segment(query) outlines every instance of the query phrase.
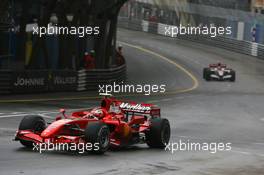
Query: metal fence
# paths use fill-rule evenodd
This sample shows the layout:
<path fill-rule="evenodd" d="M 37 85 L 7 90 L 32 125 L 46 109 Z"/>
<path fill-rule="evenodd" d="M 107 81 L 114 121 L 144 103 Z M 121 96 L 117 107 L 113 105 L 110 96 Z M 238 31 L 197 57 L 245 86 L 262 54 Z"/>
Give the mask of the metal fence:
<path fill-rule="evenodd" d="M 209 36 L 205 35 L 179 35 L 178 34 L 177 39 L 181 39 L 188 40 L 200 43 L 218 47 L 233 51 L 240 53 L 249 55 L 257 57 L 261 59 L 264 59 L 264 45 L 253 42 L 246 41 L 240 40 L 235 40 L 237 39 L 222 36 L 218 36 L 213 38 Z M 169 25 L 166 24 L 151 22 L 143 20 L 132 20 L 128 18 L 122 18 L 124 17 L 120 18 L 119 19 L 119 27 L 135 30 L 140 31 L 142 31 L 154 34 L 165 36 L 167 36 L 165 31 L 166 31 L 165 27 Z"/>
<path fill-rule="evenodd" d="M 98 86 L 101 85 L 116 83 L 121 83 L 121 82 L 126 80 L 126 65 L 122 65 L 122 66 L 114 68 L 106 69 L 86 70 L 82 70 L 78 71 L 78 78 L 77 87 L 77 91 L 81 91 L 94 90 L 98 89 Z"/>
<path fill-rule="evenodd" d="M 199 1 L 199 3 L 189 3 L 195 1 L 185 0 L 164 1 L 156 0 L 137 0 L 133 1 L 130 1 L 122 8 L 120 13 L 120 17 L 126 17 L 130 20 L 146 20 L 146 21 L 178 26 L 181 24 L 186 26 L 190 25 L 195 27 L 201 25 L 206 26 L 227 27 L 231 27 L 232 33 L 225 36 L 227 37 L 239 40 L 243 40 L 251 42 L 255 42 L 260 44 L 264 44 L 264 15 L 260 14 L 253 13 L 249 11 L 241 10 L 246 8 L 242 7 L 237 9 L 232 8 L 232 3 L 228 1 L 218 2 L 223 6 L 218 6 L 216 2 L 210 1 L 211 2 L 208 4 L 204 2 L 209 2 L 209 1 Z M 237 4 L 236 7 L 240 7 L 242 4 L 241 3 L 248 4 L 249 3 L 241 0 L 240 4 Z"/>

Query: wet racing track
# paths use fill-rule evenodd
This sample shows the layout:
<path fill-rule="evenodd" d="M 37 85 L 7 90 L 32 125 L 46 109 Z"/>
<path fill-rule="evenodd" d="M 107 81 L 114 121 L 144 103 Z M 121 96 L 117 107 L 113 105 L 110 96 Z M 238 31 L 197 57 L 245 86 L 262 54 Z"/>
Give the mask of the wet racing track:
<path fill-rule="evenodd" d="M 36 113 L 54 117 L 58 108 L 64 107 L 68 109 L 75 109 L 96 106 L 99 101 L 93 100 L 71 100 L 63 101 L 59 100 L 30 102 L 8 103 L 2 100 L 11 97 L 2 97 L 0 105 L 0 174 L 6 175 L 19 174 L 97 174 L 168 174 L 191 175 L 264 175 L 264 61 L 258 60 L 252 57 L 239 54 L 213 47 L 198 44 L 186 41 L 178 40 L 137 32 L 120 29 L 118 37 L 119 41 L 124 42 L 124 53 L 127 58 L 128 66 L 128 83 L 153 84 L 166 84 L 168 93 L 161 96 L 134 96 L 125 98 L 143 102 L 151 102 L 159 105 L 162 110 L 162 116 L 170 119 L 172 130 L 172 141 L 177 142 L 181 139 L 186 141 L 202 143 L 207 142 L 232 142 L 232 150 L 227 152 L 218 152 L 214 154 L 204 151 L 179 151 L 172 154 L 163 150 L 148 149 L 145 144 L 119 151 L 110 151 L 102 156 L 87 154 L 80 155 L 72 152 L 46 152 L 42 154 L 25 149 L 18 143 L 12 141 L 14 132 L 24 114 Z M 207 64 L 221 61 L 229 65 L 237 71 L 237 79 L 236 83 L 224 82 L 205 82 L 202 78 L 202 70 Z M 13 99 L 27 99 L 27 96 L 14 96 Z M 48 95 L 38 95 L 44 98 Z M 199 86 L 194 82 L 199 81 Z"/>

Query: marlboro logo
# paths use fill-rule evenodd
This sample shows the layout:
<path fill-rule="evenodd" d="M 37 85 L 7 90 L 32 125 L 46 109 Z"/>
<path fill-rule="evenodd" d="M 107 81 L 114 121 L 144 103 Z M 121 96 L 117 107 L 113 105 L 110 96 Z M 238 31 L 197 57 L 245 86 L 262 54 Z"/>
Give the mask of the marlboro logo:
<path fill-rule="evenodd" d="M 147 112 L 151 110 L 151 107 L 143 106 L 140 104 L 132 105 L 128 103 L 124 103 L 124 101 L 120 106 L 121 109 L 130 111 L 139 112 Z"/>

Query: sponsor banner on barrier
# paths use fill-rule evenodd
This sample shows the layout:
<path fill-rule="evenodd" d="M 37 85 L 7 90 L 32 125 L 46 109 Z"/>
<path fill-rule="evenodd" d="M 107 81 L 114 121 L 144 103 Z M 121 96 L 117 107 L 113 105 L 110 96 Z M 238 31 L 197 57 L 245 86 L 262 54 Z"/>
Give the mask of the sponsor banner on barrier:
<path fill-rule="evenodd" d="M 26 71 L 22 72 L 13 72 L 13 77 L 11 82 L 12 90 L 13 93 L 18 93 L 37 92 L 43 92 L 48 91 L 48 72 L 46 71 L 34 71 L 34 73 L 31 72 L 33 71 Z"/>
<path fill-rule="evenodd" d="M 45 92 L 50 91 L 48 92 L 57 91 L 72 91 L 76 90 L 77 82 L 77 72 L 75 71 L 26 71 L 22 72 L 13 72 L 12 76 L 11 87 L 13 93 L 18 93 L 39 92 Z"/>
<path fill-rule="evenodd" d="M 50 82 L 50 88 L 49 86 L 50 91 L 67 91 L 76 90 L 77 84 L 77 72 L 75 71 L 54 71 L 51 73 Z"/>
<path fill-rule="evenodd" d="M 36 70 L 28 71 L 0 71 L 0 82 L 1 86 L 0 90 L 0 94 L 7 93 L 13 93 L 15 94 L 45 92 L 54 92 L 79 91 L 92 90 L 97 89 L 99 83 L 102 84 L 106 84 L 110 82 L 119 82 L 125 80 L 126 70 L 126 66 L 125 65 L 110 69 L 104 69 L 91 71 L 83 70 L 78 71 L 64 70 L 50 70 L 40 71 Z M 7 77 L 8 74 L 11 77 Z"/>

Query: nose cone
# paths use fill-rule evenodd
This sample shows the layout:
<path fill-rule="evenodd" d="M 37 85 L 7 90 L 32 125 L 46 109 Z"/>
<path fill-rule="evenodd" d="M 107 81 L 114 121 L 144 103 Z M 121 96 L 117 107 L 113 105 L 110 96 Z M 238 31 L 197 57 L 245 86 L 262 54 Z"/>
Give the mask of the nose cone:
<path fill-rule="evenodd" d="M 219 71 L 219 75 L 222 76 L 224 75 L 224 72 L 223 71 Z"/>
<path fill-rule="evenodd" d="M 53 131 L 55 130 L 52 130 L 48 128 L 46 129 L 41 133 L 41 137 L 44 138 L 48 138 L 52 137 L 54 132 Z"/>
<path fill-rule="evenodd" d="M 49 138 L 53 137 L 58 134 L 59 134 L 59 133 L 64 127 L 64 125 L 72 121 L 68 119 L 61 119 L 63 120 L 59 120 L 54 122 L 50 125 L 41 133 L 41 137 L 44 138 Z"/>

